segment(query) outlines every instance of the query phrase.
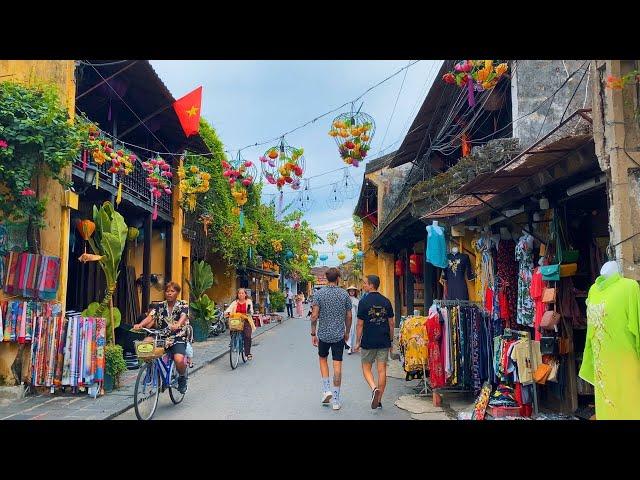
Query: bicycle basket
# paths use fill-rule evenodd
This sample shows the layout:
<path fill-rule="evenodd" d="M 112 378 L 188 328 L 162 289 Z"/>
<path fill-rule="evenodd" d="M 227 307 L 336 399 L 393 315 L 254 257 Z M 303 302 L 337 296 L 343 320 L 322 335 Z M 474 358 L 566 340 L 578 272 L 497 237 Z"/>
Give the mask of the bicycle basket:
<path fill-rule="evenodd" d="M 135 349 L 138 359 L 145 361 L 151 361 L 157 358 L 159 358 L 165 353 L 164 342 L 157 344 L 153 341 L 134 341 Z"/>
<path fill-rule="evenodd" d="M 229 324 L 229 329 L 232 331 L 242 331 L 244 327 L 244 318 L 242 317 L 231 317 L 228 322 Z"/>

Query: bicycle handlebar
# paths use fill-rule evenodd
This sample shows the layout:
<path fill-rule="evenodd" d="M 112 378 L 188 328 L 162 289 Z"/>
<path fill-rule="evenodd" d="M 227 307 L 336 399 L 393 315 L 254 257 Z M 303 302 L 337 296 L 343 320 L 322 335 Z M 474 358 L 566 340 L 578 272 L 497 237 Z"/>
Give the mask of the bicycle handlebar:
<path fill-rule="evenodd" d="M 153 335 L 160 335 L 158 336 L 166 335 L 169 333 L 169 329 L 150 329 L 146 328 L 142 327 L 144 328 L 136 329 L 138 330 L 132 329 L 132 331 L 145 331 L 150 334 Z"/>

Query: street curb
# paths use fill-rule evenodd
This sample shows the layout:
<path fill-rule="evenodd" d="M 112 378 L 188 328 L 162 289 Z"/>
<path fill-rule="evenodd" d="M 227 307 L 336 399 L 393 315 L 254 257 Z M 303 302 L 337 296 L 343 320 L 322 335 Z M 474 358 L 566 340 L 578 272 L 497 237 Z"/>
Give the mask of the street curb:
<path fill-rule="evenodd" d="M 226 349 L 218 354 L 212 358 L 197 366 L 193 368 L 191 372 L 189 372 L 189 377 L 191 377 L 198 371 L 208 365 L 228 354 L 230 349 L 226 347 Z M 108 415 L 100 420 L 110 420 L 126 412 L 134 407 L 133 400 L 130 406 L 122 408 L 115 413 Z M 268 328 L 263 330 L 251 338 L 256 338 L 276 327 L 284 323 L 284 317 L 282 322 L 278 322 L 270 323 Z"/>

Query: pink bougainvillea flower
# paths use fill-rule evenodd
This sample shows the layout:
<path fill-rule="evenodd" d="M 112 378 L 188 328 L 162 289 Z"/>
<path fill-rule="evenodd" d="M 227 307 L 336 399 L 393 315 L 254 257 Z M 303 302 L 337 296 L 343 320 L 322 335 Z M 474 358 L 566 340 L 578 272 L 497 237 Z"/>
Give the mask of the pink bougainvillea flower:
<path fill-rule="evenodd" d="M 8 147 L 8 143 L 4 140 L 0 140 L 0 148 L 6 148 Z"/>
<path fill-rule="evenodd" d="M 36 192 L 30 188 L 27 188 L 23 190 L 22 189 L 21 194 L 23 196 L 35 196 L 36 194 Z"/>

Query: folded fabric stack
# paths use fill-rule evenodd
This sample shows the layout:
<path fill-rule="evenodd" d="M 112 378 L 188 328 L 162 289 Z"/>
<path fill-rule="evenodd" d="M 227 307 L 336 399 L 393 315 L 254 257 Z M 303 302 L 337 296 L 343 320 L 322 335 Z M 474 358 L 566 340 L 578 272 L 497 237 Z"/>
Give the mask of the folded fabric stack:
<path fill-rule="evenodd" d="M 490 399 L 489 404 L 491 406 L 499 406 L 516 407 L 519 405 L 515 398 L 514 389 L 506 385 L 499 384 L 496 388 Z"/>
<path fill-rule="evenodd" d="M 55 300 L 59 284 L 60 258 L 56 257 L 29 253 L 9 252 L 7 263 L 3 290 L 10 295 L 20 295 L 25 297 L 42 299 L 43 300 Z"/>

